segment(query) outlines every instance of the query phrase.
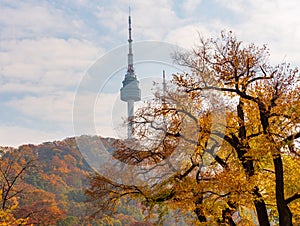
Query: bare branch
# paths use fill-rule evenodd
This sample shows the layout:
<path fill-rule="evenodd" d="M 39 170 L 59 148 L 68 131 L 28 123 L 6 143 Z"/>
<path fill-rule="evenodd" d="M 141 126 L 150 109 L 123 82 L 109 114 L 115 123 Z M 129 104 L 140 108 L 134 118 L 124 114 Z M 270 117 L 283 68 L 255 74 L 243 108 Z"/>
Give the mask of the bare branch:
<path fill-rule="evenodd" d="M 296 199 L 300 199 L 300 193 L 297 193 L 292 196 L 286 199 L 286 203 L 288 204 L 292 202 L 293 201 L 298 200 Z"/>

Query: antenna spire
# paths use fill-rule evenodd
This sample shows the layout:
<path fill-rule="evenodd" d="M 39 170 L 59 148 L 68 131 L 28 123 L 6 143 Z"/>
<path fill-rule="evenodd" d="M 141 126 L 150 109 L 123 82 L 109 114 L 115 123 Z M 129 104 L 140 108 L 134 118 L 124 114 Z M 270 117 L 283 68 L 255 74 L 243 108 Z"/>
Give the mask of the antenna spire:
<path fill-rule="evenodd" d="M 132 31 L 131 24 L 131 9 L 129 6 L 129 15 L 128 19 L 129 29 L 129 40 L 127 41 L 132 42 L 131 35 L 131 29 Z"/>
<path fill-rule="evenodd" d="M 133 60 L 132 43 L 133 40 L 132 39 L 131 30 L 132 32 L 131 23 L 131 10 L 129 6 L 128 26 L 130 27 L 128 27 L 129 37 L 128 41 L 129 45 L 128 62 L 128 74 L 134 76 Z"/>

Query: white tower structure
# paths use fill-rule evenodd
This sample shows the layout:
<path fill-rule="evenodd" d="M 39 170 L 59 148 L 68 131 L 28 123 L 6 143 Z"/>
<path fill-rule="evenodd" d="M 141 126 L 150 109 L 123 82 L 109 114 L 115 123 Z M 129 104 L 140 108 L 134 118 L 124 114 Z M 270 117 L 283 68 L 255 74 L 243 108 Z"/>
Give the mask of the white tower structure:
<path fill-rule="evenodd" d="M 120 90 L 120 97 L 122 101 L 127 102 L 128 120 L 128 128 L 127 134 L 129 139 L 133 138 L 133 129 L 132 120 L 134 116 L 134 102 L 142 100 L 141 99 L 141 91 L 139 87 L 139 82 L 136 77 L 134 70 L 133 63 L 132 41 L 131 34 L 131 21 L 130 10 L 129 13 L 128 21 L 129 25 L 129 37 L 128 41 L 129 45 L 128 61 L 128 65 L 127 72 L 123 81 L 122 80 L 123 86 Z"/>

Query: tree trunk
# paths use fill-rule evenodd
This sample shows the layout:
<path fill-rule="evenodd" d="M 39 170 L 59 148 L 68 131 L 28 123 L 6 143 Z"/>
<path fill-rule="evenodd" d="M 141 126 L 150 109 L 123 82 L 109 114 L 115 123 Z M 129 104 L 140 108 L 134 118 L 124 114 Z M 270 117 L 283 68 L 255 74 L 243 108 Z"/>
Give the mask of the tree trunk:
<path fill-rule="evenodd" d="M 194 211 L 198 218 L 199 222 L 206 222 L 207 220 L 204 214 L 203 215 L 203 210 L 200 208 L 202 207 L 197 205 L 204 203 L 203 202 L 203 197 L 200 197 L 195 203 L 197 207 L 196 208 Z"/>
<path fill-rule="evenodd" d="M 222 211 L 222 215 L 223 221 L 221 222 L 225 223 L 230 226 L 236 226 L 236 225 L 232 218 L 232 215 L 234 211 L 233 211 L 228 208 L 226 208 L 226 209 Z"/>
<path fill-rule="evenodd" d="M 202 212 L 201 208 L 199 208 L 197 207 L 194 212 L 195 212 L 200 223 L 201 222 L 206 222 L 206 218 L 202 213 Z"/>
<path fill-rule="evenodd" d="M 259 199 L 254 200 L 254 203 L 256 210 L 259 223 L 260 226 L 270 226 L 269 219 L 268 220 L 268 215 L 266 207 L 266 205 L 263 199 L 261 199 L 262 197 L 260 193 L 259 194 L 259 190 L 256 186 L 254 192 L 255 196 Z"/>
<path fill-rule="evenodd" d="M 240 144 L 238 148 L 237 149 L 238 157 L 242 163 L 244 169 L 246 174 L 249 178 L 253 176 L 254 174 L 254 165 L 253 160 L 246 157 L 245 155 L 249 149 L 250 148 L 247 139 L 246 135 L 245 118 L 243 108 L 244 104 L 240 99 L 239 103 L 237 107 L 237 113 L 240 120 L 239 125 L 239 132 Z M 255 196 L 254 204 L 256 209 L 258 219 L 259 223 L 260 226 L 270 226 L 266 205 L 259 191 L 258 187 L 254 187 L 253 193 Z"/>
<path fill-rule="evenodd" d="M 284 198 L 284 186 L 283 169 L 283 165 L 282 160 L 280 154 L 274 157 L 273 161 L 275 170 L 276 184 L 276 198 L 277 208 L 279 216 L 279 225 L 282 226 L 292 226 L 292 214 Z"/>

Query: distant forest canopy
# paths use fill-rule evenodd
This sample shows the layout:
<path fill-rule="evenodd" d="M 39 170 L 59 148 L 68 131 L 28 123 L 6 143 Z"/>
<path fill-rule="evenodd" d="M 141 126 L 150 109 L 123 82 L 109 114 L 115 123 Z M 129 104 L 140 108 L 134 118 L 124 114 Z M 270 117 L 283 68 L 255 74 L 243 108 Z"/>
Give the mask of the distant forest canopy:
<path fill-rule="evenodd" d="M 93 212 L 88 202 L 88 198 L 85 194 L 89 181 L 89 176 L 93 171 L 82 156 L 77 146 L 76 138 L 68 138 L 62 141 L 46 142 L 39 145 L 23 145 L 18 148 L 6 147 L 0 147 L 1 153 L 0 172 L 0 182 L 2 194 L 0 214 L 0 225 L 7 223 L 9 225 L 62 225 L 64 226 L 85 225 L 152 225 L 153 224 L 144 222 L 144 216 L 141 209 L 134 204 L 126 204 L 126 202 L 118 206 L 116 217 L 106 216 L 101 219 L 91 219 L 89 218 Z M 107 139 L 95 136 L 93 137 L 83 136 L 90 141 L 94 140 L 95 145 L 102 143 L 108 144 L 115 139 Z"/>

